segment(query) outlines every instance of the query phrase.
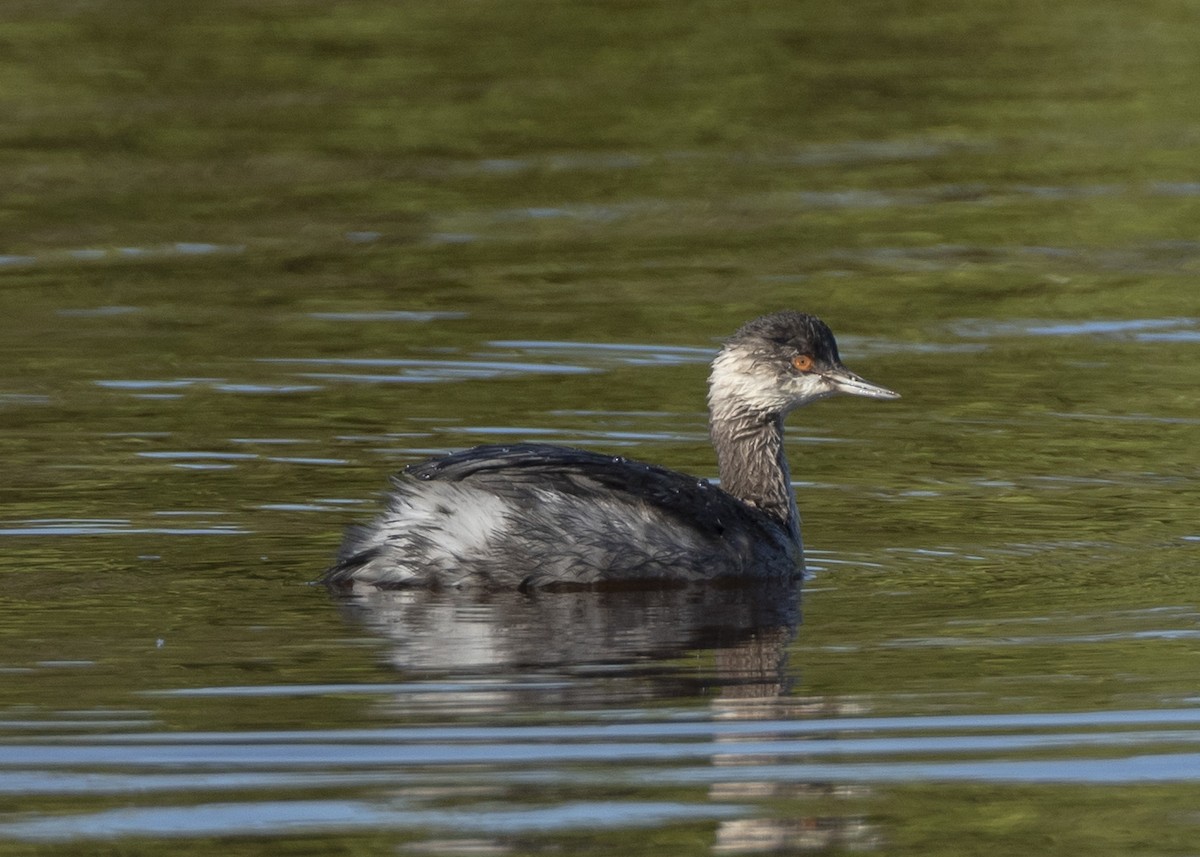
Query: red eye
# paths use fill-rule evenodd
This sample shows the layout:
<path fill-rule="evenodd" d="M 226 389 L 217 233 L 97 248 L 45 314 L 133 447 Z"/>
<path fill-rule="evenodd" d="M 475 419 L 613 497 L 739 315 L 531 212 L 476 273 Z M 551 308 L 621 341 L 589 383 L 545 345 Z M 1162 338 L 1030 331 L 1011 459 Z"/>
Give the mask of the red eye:
<path fill-rule="evenodd" d="M 812 367 L 814 362 L 812 357 L 808 355 L 797 355 L 791 359 L 791 365 L 797 370 L 803 372 L 809 371 Z"/>

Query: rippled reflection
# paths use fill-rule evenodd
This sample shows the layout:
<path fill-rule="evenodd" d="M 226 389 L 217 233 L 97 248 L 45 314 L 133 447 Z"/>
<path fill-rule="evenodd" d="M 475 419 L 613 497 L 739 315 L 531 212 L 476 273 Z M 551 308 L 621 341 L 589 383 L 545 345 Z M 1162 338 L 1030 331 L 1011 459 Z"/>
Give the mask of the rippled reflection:
<path fill-rule="evenodd" d="M 710 717 L 731 727 L 714 735 L 702 754 L 709 759 L 706 808 L 718 821 L 712 844 L 713 854 L 730 854 L 837 847 L 874 848 L 880 837 L 874 826 L 856 814 L 778 816 L 758 812 L 748 816 L 744 806 L 770 799 L 795 799 L 798 794 L 836 798 L 839 787 L 816 781 L 781 783 L 769 770 L 793 758 L 797 745 L 745 724 L 782 724 L 833 713 L 822 700 L 792 698 L 788 652 L 799 623 L 799 587 L 795 584 L 567 592 L 362 591 L 338 597 L 345 616 L 388 640 L 387 659 L 397 670 L 501 677 L 485 688 L 466 684 L 458 691 L 441 687 L 439 705 L 476 713 L 512 711 L 517 708 L 644 701 L 708 694 Z M 538 758 L 543 765 L 565 750 L 561 764 L 587 759 L 611 762 L 629 752 L 627 763 L 664 756 L 684 762 L 683 748 L 659 743 L 620 746 L 608 739 L 599 744 L 484 747 L 479 761 L 493 761 L 497 750 L 516 751 L 519 758 Z M 529 680 L 549 673 L 564 679 L 556 684 Z M 547 739 L 552 731 L 537 729 L 536 738 Z M 402 703 L 411 712 L 411 696 Z M 504 676 L 520 679 L 511 685 Z"/>
<path fill-rule="evenodd" d="M 398 670 L 463 674 L 557 670 L 579 675 L 607 671 L 624 679 L 655 685 L 668 681 L 694 683 L 700 676 L 693 664 L 679 671 L 663 670 L 661 662 L 709 652 L 712 659 L 701 680 L 718 686 L 729 696 L 776 696 L 785 689 L 786 647 L 797 631 L 799 591 L 796 585 L 743 587 L 696 586 L 687 588 L 535 593 L 407 590 L 355 592 L 336 596 L 345 616 L 388 640 L 387 658 Z M 655 671 L 642 675 L 633 671 L 638 664 L 657 664 Z"/>

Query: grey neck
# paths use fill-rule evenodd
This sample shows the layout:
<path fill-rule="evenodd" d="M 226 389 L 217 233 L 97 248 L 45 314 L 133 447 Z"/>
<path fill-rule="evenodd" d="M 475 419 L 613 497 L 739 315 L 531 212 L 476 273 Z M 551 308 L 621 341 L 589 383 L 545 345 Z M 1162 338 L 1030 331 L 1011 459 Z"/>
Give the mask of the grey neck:
<path fill-rule="evenodd" d="M 722 489 L 744 502 L 776 518 L 799 542 L 799 517 L 783 445 L 783 415 L 776 414 L 732 417 L 713 417 L 710 422 L 710 434 L 717 456 Z"/>

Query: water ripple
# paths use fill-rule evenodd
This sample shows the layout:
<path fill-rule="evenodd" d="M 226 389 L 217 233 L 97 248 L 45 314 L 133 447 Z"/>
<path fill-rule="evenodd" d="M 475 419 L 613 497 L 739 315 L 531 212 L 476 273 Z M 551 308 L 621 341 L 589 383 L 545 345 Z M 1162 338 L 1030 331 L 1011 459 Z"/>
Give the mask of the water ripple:
<path fill-rule="evenodd" d="M 61 841 L 80 839 L 109 839 L 130 836 L 181 837 L 294 834 L 317 831 L 392 828 L 432 828 L 493 833 L 539 833 L 558 830 L 657 826 L 673 821 L 727 817 L 745 811 L 733 806 L 671 802 L 584 801 L 547 807 L 500 809 L 473 808 L 469 811 L 407 809 L 349 800 L 300 800 L 292 801 L 270 801 L 136 809 L 118 809 L 80 815 L 0 823 L 0 835 L 24 840 Z"/>
<path fill-rule="evenodd" d="M 715 349 L 681 346 L 668 346 L 643 344 L 521 340 L 497 340 L 489 343 L 492 347 L 516 349 L 527 353 L 564 355 L 579 361 L 594 361 L 632 365 L 660 365 L 707 364 L 715 355 Z"/>
<path fill-rule="evenodd" d="M 732 802 L 784 785 L 912 782 L 1039 783 L 1192 783 L 1200 780 L 1200 753 L 1187 749 L 1200 743 L 1200 708 L 978 715 L 801 717 L 772 719 L 695 719 L 696 711 L 666 719 L 549 725 L 446 725 L 382 728 L 188 732 L 103 732 L 80 735 L 76 729 L 59 730 L 0 745 L 0 793 L 14 795 L 145 795 L 156 804 L 32 817 L 0 818 L 0 837 L 30 841 L 61 841 L 133 836 L 266 835 L 347 828 L 458 831 L 488 833 L 665 824 L 676 820 L 756 817 L 760 809 Z M 292 690 L 320 694 L 438 692 L 436 682 L 387 685 L 316 685 Z M 282 687 L 201 688 L 159 691 L 159 695 L 274 693 Z M 181 797 L 217 791 L 239 792 L 237 801 L 203 803 Z M 589 799 L 587 794 L 619 787 L 637 798 L 617 801 Z M 540 803 L 531 801 L 528 786 L 556 788 Z M 344 799 L 347 789 L 371 788 L 362 799 Z M 705 787 L 681 802 L 679 788 Z M 172 805 L 159 805 L 165 792 L 182 796 Z M 252 792 L 271 792 L 271 799 L 253 800 Z M 297 799 L 278 799 L 279 791 L 293 791 Z M 328 788 L 328 800 L 311 794 Z"/>
<path fill-rule="evenodd" d="M 1099 336 L 1128 338 L 1138 340 L 1153 336 L 1153 341 L 1170 341 L 1180 334 L 1179 341 L 1186 341 L 1200 335 L 1200 320 L 1189 317 L 1168 318 L 1059 320 L 1026 319 L 1021 320 L 963 319 L 950 326 L 953 333 L 966 338 L 987 338 L 1021 336 Z"/>
<path fill-rule="evenodd" d="M 269 358 L 259 362 L 289 365 L 312 365 L 320 367 L 355 369 L 371 368 L 396 370 L 391 372 L 313 371 L 296 373 L 301 377 L 318 380 L 366 383 L 434 383 L 450 381 L 477 380 L 536 374 L 574 375 L 591 373 L 599 370 L 584 366 L 554 363 L 536 363 L 501 360 L 390 359 L 354 358 Z"/>
<path fill-rule="evenodd" d="M 24 521 L 0 522 L 0 536 L 51 536 L 136 535 L 150 534 L 165 535 L 243 535 L 251 531 L 234 524 L 212 524 L 208 526 L 173 527 L 156 527 L 138 526 L 128 519 L 33 519 Z"/>
<path fill-rule="evenodd" d="M 467 313 L 454 311 L 415 311 L 382 310 L 378 311 L 332 312 L 314 312 L 308 313 L 309 317 L 320 320 L 333 321 L 366 322 L 388 322 L 392 321 L 415 322 L 426 322 L 438 320 L 455 320 L 467 317 Z"/>
<path fill-rule="evenodd" d="M 229 245 L 201 242 L 180 241 L 169 244 L 146 247 L 131 246 L 112 248 L 79 248 L 51 251 L 38 255 L 0 255 L 0 266 L 28 266 L 26 265 L 136 260 L 149 260 L 242 254 L 245 250 L 245 245 Z"/>

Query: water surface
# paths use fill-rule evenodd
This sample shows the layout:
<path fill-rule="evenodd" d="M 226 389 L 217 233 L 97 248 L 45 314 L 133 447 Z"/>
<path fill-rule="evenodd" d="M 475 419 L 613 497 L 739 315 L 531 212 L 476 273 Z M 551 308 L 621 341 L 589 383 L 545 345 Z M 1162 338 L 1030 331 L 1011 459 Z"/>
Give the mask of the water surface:
<path fill-rule="evenodd" d="M 1191 854 L 1200 845 L 1200 738 L 1196 346 L 1200 336 L 1195 16 L 1188 4 L 844 5 L 681 6 L 227 3 L 181 6 L 122 2 L 25 4 L 6 11 L 0 130 L 0 452 L 0 853 L 573 853 Z M 833 399 L 791 415 L 788 440 L 811 571 L 803 590 L 513 594 L 393 593 L 337 597 L 308 584 L 332 557 L 343 527 L 374 513 L 388 472 L 426 455 L 485 442 L 535 440 L 586 446 L 715 477 L 703 415 L 706 366 L 720 339 L 749 317 L 785 306 L 818 313 L 834 327 L 849 366 L 905 396 L 896 403 Z"/>

